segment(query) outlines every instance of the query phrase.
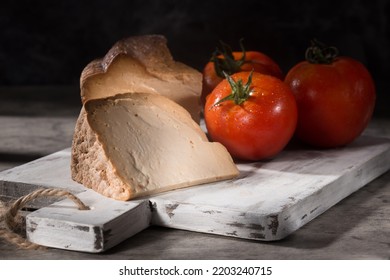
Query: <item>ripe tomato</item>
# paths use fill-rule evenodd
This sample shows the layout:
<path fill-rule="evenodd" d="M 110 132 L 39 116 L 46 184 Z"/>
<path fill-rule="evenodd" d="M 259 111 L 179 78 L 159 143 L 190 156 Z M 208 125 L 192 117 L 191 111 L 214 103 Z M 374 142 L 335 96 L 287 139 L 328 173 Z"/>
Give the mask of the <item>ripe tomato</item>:
<path fill-rule="evenodd" d="M 277 154 L 286 146 L 293 134 L 296 126 L 297 118 L 297 109 L 294 97 L 288 86 L 281 80 L 271 76 L 253 72 L 239 72 L 222 81 L 212 92 L 207 98 L 204 110 L 206 127 L 212 140 L 222 143 L 234 158 L 244 160 L 254 161 L 273 157 Z"/>
<path fill-rule="evenodd" d="M 324 148 L 332 148 L 349 144 L 363 132 L 372 117 L 376 96 L 374 83 L 369 72 L 360 62 L 348 57 L 337 57 L 338 51 L 332 47 L 327 47 L 321 43 L 314 41 L 306 53 L 308 61 L 300 62 L 291 69 L 286 76 L 285 81 L 294 93 L 298 107 L 298 121 L 296 133 L 297 138 L 313 146 Z"/>
<path fill-rule="evenodd" d="M 203 70 L 202 93 L 201 100 L 203 106 L 205 103 L 206 96 L 225 78 L 222 72 L 224 72 L 230 75 L 238 72 L 247 71 L 252 71 L 273 76 L 283 80 L 283 74 L 278 64 L 265 54 L 257 51 L 245 51 L 241 41 L 240 40 L 241 51 L 235 51 L 233 52 L 229 46 L 221 42 L 222 48 L 222 52 L 218 49 L 214 52 L 212 57 L 208 63 L 205 66 Z"/>

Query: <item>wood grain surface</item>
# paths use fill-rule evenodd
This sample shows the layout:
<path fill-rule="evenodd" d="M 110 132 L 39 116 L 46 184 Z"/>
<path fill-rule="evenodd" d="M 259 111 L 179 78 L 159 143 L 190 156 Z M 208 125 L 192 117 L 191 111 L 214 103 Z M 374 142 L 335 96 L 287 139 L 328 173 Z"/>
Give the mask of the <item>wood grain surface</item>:
<path fill-rule="evenodd" d="M 102 252 L 145 229 L 149 224 L 240 238 L 267 241 L 281 240 L 349 195 L 384 173 L 390 168 L 390 140 L 363 135 L 352 144 L 343 148 L 328 150 L 315 150 L 298 146 L 287 149 L 272 160 L 252 163 L 237 163 L 241 175 L 236 179 L 177 190 L 129 202 L 120 202 L 100 196 L 76 183 L 70 177 L 70 150 L 66 149 L 15 168 L 0 173 L 0 193 L 5 197 L 19 196 L 39 187 L 67 189 L 84 197 L 94 209 L 90 211 L 80 211 L 64 202 L 53 204 L 27 215 L 27 228 L 28 238 L 35 243 L 51 247 L 90 252 Z M 44 200 L 30 207 L 40 208 L 52 203 Z"/>

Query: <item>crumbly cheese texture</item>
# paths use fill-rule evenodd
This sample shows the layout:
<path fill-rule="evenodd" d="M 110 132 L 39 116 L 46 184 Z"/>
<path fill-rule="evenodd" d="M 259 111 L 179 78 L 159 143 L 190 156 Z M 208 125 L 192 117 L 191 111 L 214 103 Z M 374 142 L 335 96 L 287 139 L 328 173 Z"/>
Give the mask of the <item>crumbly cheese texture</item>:
<path fill-rule="evenodd" d="M 72 147 L 72 162 L 71 166 L 72 178 L 76 181 L 106 196 L 119 200 L 127 200 L 138 197 L 185 187 L 211 182 L 234 178 L 238 175 L 238 170 L 226 148 L 219 143 L 209 142 L 205 134 L 184 108 L 171 100 L 161 95 L 134 92 L 101 99 L 90 100 L 85 103 L 78 119 Z"/>
<path fill-rule="evenodd" d="M 91 99 L 96 99 L 113 96 L 119 93 L 140 92 L 159 94 L 163 95 L 173 100 L 185 108 L 196 122 L 199 122 L 200 116 L 200 99 L 202 83 L 202 76 L 200 72 L 184 64 L 174 60 L 167 46 L 167 41 L 165 37 L 160 35 L 146 35 L 126 38 L 117 42 L 107 53 L 103 58 L 95 60 L 88 64 L 84 69 L 80 77 L 81 97 L 83 103 Z"/>

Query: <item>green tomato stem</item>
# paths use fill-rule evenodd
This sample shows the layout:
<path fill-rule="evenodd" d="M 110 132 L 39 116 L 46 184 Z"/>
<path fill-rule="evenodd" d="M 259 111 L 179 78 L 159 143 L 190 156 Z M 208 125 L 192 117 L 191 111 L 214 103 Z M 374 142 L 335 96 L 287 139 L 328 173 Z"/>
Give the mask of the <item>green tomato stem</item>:
<path fill-rule="evenodd" d="M 315 64 L 331 64 L 335 59 L 338 56 L 339 52 L 337 48 L 332 46 L 328 46 L 321 42 L 315 39 L 314 38 L 311 42 L 311 46 L 306 50 L 305 57 L 308 62 Z"/>
<path fill-rule="evenodd" d="M 232 90 L 230 95 L 227 96 L 223 98 L 214 104 L 212 107 L 216 106 L 228 100 L 232 100 L 236 105 L 240 105 L 247 101 L 250 96 L 252 92 L 251 86 L 252 84 L 252 79 L 253 71 L 251 71 L 248 77 L 248 81 L 244 86 L 242 79 L 239 79 L 237 82 L 233 80 L 233 78 L 226 73 L 224 71 L 223 73 L 229 84 Z"/>
<path fill-rule="evenodd" d="M 214 63 L 215 72 L 219 77 L 224 78 L 224 71 L 230 75 L 240 71 L 242 65 L 247 62 L 246 60 L 246 52 L 241 39 L 240 41 L 240 45 L 242 53 L 242 57 L 238 60 L 235 60 L 234 57 L 233 52 L 230 46 L 225 43 L 221 41 L 220 42 L 222 50 L 217 48 L 214 52 L 210 60 L 210 61 Z"/>

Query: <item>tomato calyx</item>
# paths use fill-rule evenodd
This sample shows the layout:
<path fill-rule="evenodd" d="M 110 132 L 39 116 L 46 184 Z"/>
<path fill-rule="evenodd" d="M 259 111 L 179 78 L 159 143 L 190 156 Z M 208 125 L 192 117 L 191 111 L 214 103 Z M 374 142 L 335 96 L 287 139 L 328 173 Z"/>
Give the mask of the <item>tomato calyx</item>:
<path fill-rule="evenodd" d="M 248 79 L 245 85 L 243 83 L 242 79 L 239 79 L 237 82 L 233 80 L 233 78 L 226 73 L 224 72 L 225 77 L 227 80 L 232 90 L 231 94 L 228 95 L 217 102 L 211 107 L 217 106 L 223 102 L 230 100 L 234 102 L 236 105 L 240 105 L 246 101 L 250 96 L 252 92 L 251 86 L 252 84 L 252 79 L 253 71 L 251 71 L 248 77 Z"/>
<path fill-rule="evenodd" d="M 328 46 L 321 42 L 315 39 L 314 38 L 311 42 L 311 46 L 306 50 L 305 57 L 308 62 L 315 64 L 331 64 L 335 59 L 338 56 L 339 52 L 337 48 L 332 46 Z"/>
<path fill-rule="evenodd" d="M 240 42 L 240 46 L 242 54 L 241 59 L 235 60 L 231 47 L 225 43 L 221 41 L 220 42 L 222 50 L 217 48 L 213 53 L 210 61 L 214 63 L 214 68 L 216 73 L 219 77 L 224 78 L 224 72 L 230 75 L 240 71 L 242 65 L 247 62 L 246 59 L 246 52 L 241 39 Z"/>

